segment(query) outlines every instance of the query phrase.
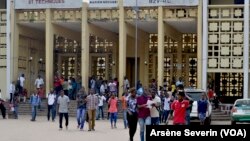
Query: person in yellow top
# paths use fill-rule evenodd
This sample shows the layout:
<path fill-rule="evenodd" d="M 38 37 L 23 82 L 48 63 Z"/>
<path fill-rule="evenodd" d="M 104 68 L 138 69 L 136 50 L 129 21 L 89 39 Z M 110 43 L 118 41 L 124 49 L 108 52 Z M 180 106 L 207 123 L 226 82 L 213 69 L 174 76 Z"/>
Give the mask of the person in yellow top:
<path fill-rule="evenodd" d="M 124 128 L 127 129 L 128 125 L 127 116 L 127 102 L 128 92 L 127 92 L 123 93 L 123 94 L 121 98 L 122 109 L 123 115 Z"/>

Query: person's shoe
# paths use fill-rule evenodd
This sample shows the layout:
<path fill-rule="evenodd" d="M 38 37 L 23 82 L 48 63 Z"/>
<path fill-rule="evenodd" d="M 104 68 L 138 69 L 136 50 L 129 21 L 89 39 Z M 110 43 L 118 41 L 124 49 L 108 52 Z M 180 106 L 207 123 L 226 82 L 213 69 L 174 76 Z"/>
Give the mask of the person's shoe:
<path fill-rule="evenodd" d="M 87 130 L 90 131 L 91 131 L 91 129 Z"/>
<path fill-rule="evenodd" d="M 32 119 L 30 121 L 34 122 L 36 120 Z"/>
<path fill-rule="evenodd" d="M 117 128 L 115 124 L 114 128 Z"/>
<path fill-rule="evenodd" d="M 94 127 L 92 130 L 93 131 L 95 131 Z"/>

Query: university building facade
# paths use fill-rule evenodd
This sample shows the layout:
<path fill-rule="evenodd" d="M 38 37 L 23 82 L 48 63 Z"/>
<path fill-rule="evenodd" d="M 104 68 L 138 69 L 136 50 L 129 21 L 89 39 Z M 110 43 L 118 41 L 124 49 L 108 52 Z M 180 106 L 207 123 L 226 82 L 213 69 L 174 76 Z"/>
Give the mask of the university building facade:
<path fill-rule="evenodd" d="M 74 77 L 80 79 L 84 87 L 88 87 L 88 77 L 93 75 L 108 80 L 117 77 L 121 87 L 125 75 L 133 87 L 138 79 L 145 86 L 149 85 L 152 79 L 157 79 L 158 86 L 162 86 L 164 77 L 170 85 L 173 76 L 176 80 L 181 76 L 187 86 L 193 81 L 195 88 L 207 89 L 207 85 L 211 83 L 216 93 L 224 97 L 227 102 L 237 98 L 249 97 L 249 20 L 249 1 L 239 0 L 164 0 L 160 2 L 152 0 L 128 0 L 91 0 L 87 2 L 80 0 L 56 0 L 52 1 L 40 0 L 0 0 L 0 79 L 1 77 L 0 88 L 4 97 L 8 99 L 8 87 L 12 81 L 17 80 L 22 72 L 26 76 L 25 87 L 31 93 L 34 89 L 34 81 L 39 73 L 45 80 L 46 93 L 53 87 L 54 74 L 60 74 L 65 78 Z"/>

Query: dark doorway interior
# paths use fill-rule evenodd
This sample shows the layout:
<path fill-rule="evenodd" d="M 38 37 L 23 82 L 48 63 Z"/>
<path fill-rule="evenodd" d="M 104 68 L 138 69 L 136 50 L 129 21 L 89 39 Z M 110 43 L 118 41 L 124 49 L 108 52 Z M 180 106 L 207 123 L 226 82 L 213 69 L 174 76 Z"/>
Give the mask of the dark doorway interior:
<path fill-rule="evenodd" d="M 135 58 L 129 57 L 128 57 L 126 61 L 126 76 L 127 76 L 130 83 L 130 87 L 134 87 L 135 85 Z M 139 66 L 140 60 L 138 57 L 137 62 L 137 80 L 139 80 L 139 71 L 140 73 Z"/>

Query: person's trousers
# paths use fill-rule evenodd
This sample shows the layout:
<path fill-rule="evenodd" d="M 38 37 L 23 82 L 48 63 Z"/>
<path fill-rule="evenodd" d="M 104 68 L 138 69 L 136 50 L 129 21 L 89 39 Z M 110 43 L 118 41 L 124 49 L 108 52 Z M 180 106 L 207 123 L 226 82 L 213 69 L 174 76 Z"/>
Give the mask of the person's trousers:
<path fill-rule="evenodd" d="M 123 116 L 124 128 L 126 129 L 128 125 L 127 116 L 127 110 L 125 109 L 123 109 Z"/>
<path fill-rule="evenodd" d="M 158 117 L 151 117 L 151 125 L 159 125 L 160 123 L 160 118 Z"/>
<path fill-rule="evenodd" d="M 15 106 L 14 109 L 14 113 L 15 119 L 18 119 L 18 106 Z"/>
<path fill-rule="evenodd" d="M 69 121 L 68 113 L 59 113 L 59 128 L 62 128 L 63 116 L 65 118 L 66 122 L 65 123 L 66 128 L 67 127 L 69 123 L 68 121 Z"/>
<path fill-rule="evenodd" d="M 166 123 L 168 119 L 170 111 L 171 110 L 164 110 L 163 115 L 163 122 Z"/>
<path fill-rule="evenodd" d="M 85 121 L 85 115 L 86 109 L 84 108 L 78 108 L 77 111 L 77 122 L 79 127 L 80 125 L 80 129 L 83 129 Z"/>
<path fill-rule="evenodd" d="M 112 126 L 114 122 L 115 126 L 116 125 L 117 119 L 117 112 L 113 112 L 115 113 L 110 113 L 110 120 Z"/>
<path fill-rule="evenodd" d="M 34 106 L 33 104 L 32 109 L 32 119 L 30 120 L 35 120 L 36 119 L 37 111 L 37 107 L 39 106 Z"/>
<path fill-rule="evenodd" d="M 52 121 L 56 120 L 55 119 L 55 113 L 54 109 L 55 111 L 54 105 L 48 105 L 48 110 L 47 117 L 49 121 L 50 119 L 50 113 L 52 116 Z"/>
<path fill-rule="evenodd" d="M 145 135 L 145 133 L 144 135 L 146 125 L 151 125 L 151 117 L 149 116 L 145 118 L 139 118 L 138 121 L 139 119 L 140 131 L 140 135 L 141 141 L 144 141 Z"/>
<path fill-rule="evenodd" d="M 96 109 L 90 109 L 89 111 L 88 109 L 89 123 L 89 130 L 90 130 L 94 129 L 95 125 L 95 120 L 96 114 L 95 116 L 96 112 Z"/>
<path fill-rule="evenodd" d="M 6 109 L 3 104 L 0 104 L 1 114 L 2 112 L 2 116 L 5 120 L 6 116 Z"/>
<path fill-rule="evenodd" d="M 127 114 L 127 118 L 129 130 L 130 141 L 133 141 L 133 138 L 136 132 L 138 119 L 137 114 L 135 111 L 134 114 L 133 112 L 131 116 L 128 112 Z"/>
<path fill-rule="evenodd" d="M 12 103 L 13 97 L 13 93 L 10 93 L 10 96 L 9 103 Z"/>
<path fill-rule="evenodd" d="M 104 117 L 103 106 L 98 106 L 98 115 L 97 119 L 99 119 L 101 116 L 102 120 Z"/>

